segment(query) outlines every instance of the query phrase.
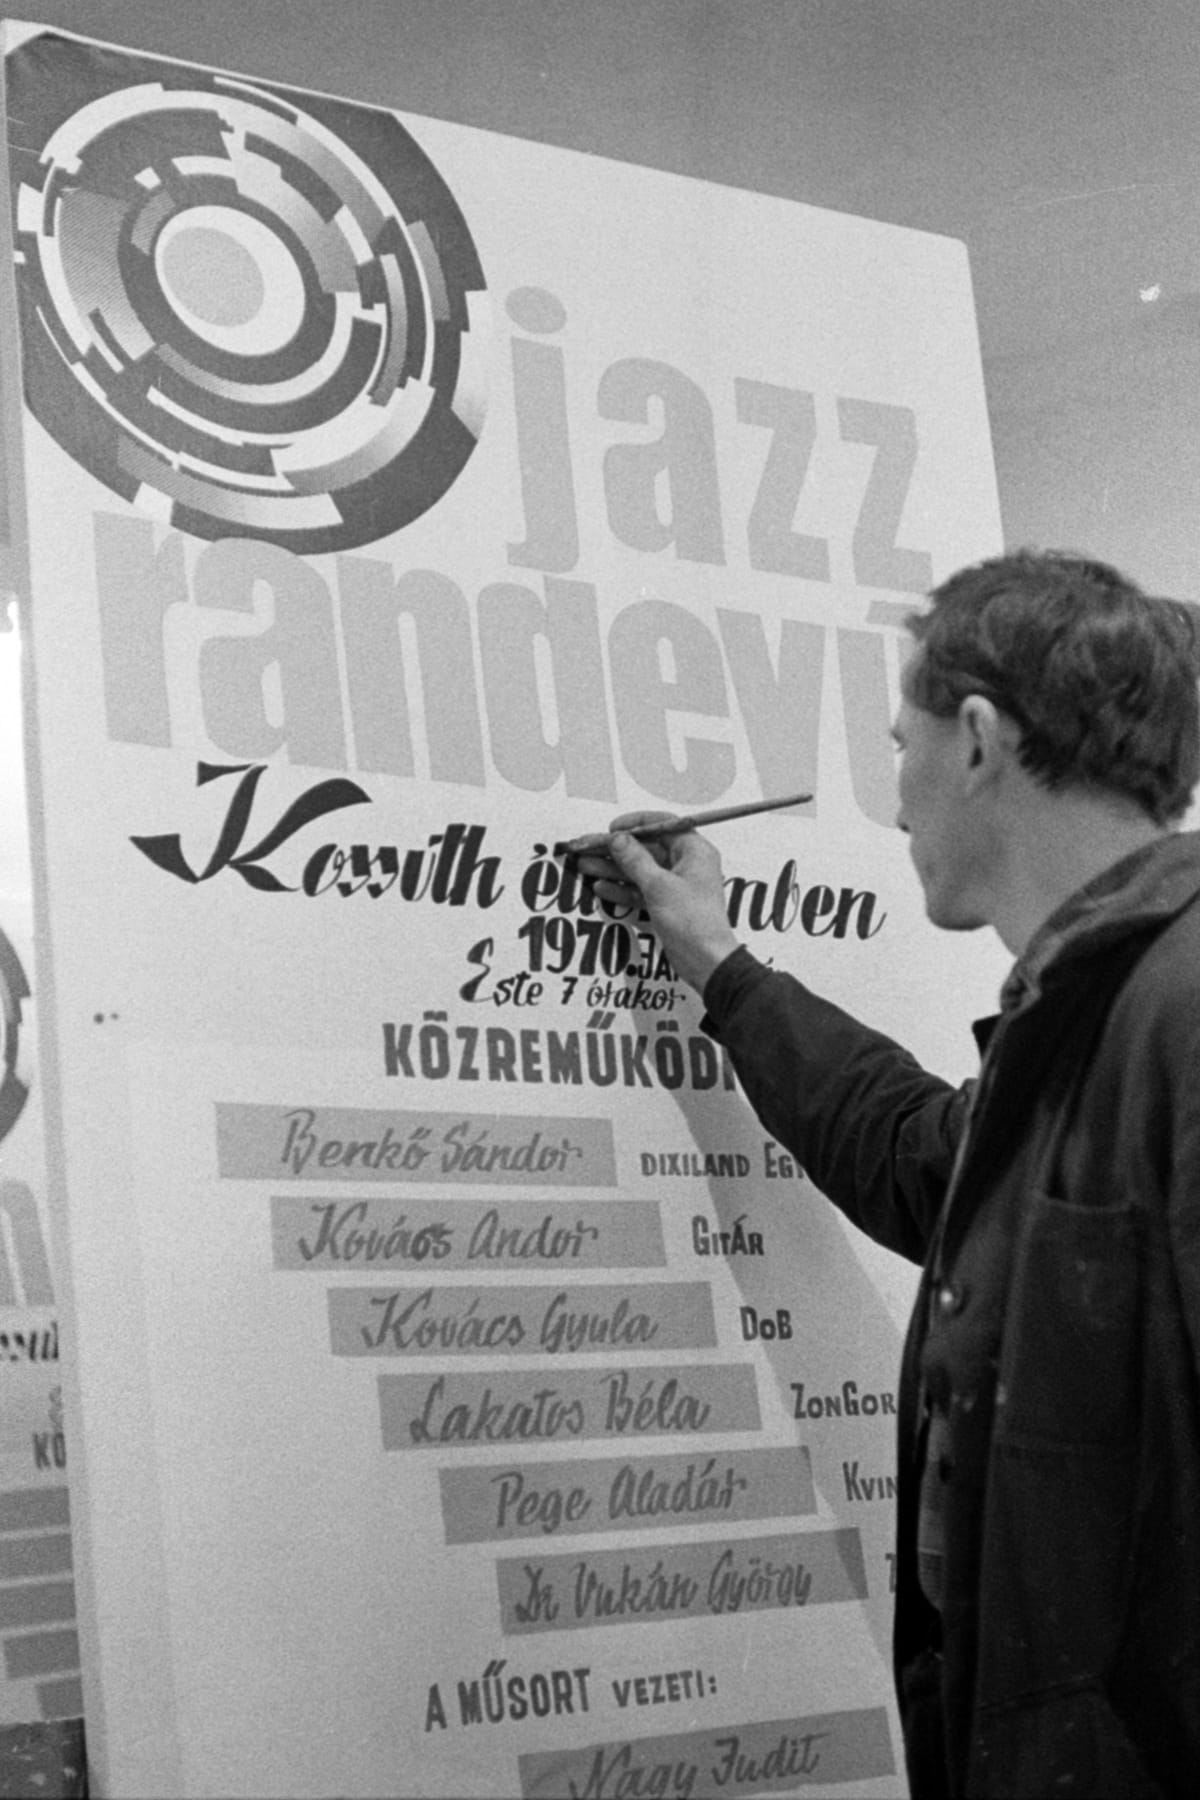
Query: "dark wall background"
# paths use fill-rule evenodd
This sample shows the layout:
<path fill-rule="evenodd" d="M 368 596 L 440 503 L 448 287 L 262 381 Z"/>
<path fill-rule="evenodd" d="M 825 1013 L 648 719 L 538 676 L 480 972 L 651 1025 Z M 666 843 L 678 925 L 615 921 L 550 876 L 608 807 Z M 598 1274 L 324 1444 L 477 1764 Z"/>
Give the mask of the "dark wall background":
<path fill-rule="evenodd" d="M 1200 599 L 1197 504 L 1200 494 L 1200 7 L 1195 0 L 42 0 L 27 16 L 127 45 L 964 238 L 971 255 L 1006 540 L 1083 549 L 1115 561 L 1157 590 Z"/>

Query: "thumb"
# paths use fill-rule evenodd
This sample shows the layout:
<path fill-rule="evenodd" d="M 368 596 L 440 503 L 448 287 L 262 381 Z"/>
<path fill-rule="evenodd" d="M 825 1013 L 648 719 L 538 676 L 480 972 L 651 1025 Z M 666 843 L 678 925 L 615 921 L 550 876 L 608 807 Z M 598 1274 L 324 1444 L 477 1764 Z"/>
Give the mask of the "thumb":
<path fill-rule="evenodd" d="M 644 846 L 627 831 L 618 830 L 611 835 L 608 848 L 610 857 L 616 864 L 625 878 L 639 888 L 658 871 L 659 865 L 656 859 Z"/>

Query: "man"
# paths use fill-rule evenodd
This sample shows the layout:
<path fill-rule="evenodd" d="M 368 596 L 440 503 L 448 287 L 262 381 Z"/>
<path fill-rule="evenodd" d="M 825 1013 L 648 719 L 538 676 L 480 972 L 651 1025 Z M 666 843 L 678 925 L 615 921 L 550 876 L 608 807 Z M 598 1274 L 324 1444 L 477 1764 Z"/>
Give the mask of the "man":
<path fill-rule="evenodd" d="M 882 1244 L 925 1265 L 900 1375 L 895 1670 L 913 1796 L 1133 1797 L 1194 1794 L 1200 1768 L 1200 834 L 1177 832 L 1200 767 L 1196 648 L 1187 608 L 1149 599 L 1111 569 L 1075 557 L 1022 553 L 992 560 L 951 577 L 910 625 L 916 640 L 893 733 L 899 750 L 899 816 L 933 922 L 952 931 L 992 925 L 1016 959 L 997 1018 L 975 1028 L 984 1055 L 978 1080 L 958 1091 L 925 1071 L 901 1048 L 748 953 L 727 924 L 718 853 L 694 832 L 646 848 L 622 832 L 581 860 L 604 898 L 628 901 L 636 888 L 676 969 L 698 992 L 760 1118 L 847 1217 Z"/>

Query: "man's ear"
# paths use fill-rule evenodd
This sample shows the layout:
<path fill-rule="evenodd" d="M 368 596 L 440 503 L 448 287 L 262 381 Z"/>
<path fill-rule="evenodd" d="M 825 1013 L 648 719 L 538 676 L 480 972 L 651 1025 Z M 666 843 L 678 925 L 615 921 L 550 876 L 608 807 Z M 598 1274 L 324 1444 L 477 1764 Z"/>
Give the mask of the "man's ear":
<path fill-rule="evenodd" d="M 963 766 L 969 789 L 974 790 L 997 776 L 1014 748 L 1012 723 L 988 697 L 971 693 L 960 703 L 958 721 L 963 757 Z"/>

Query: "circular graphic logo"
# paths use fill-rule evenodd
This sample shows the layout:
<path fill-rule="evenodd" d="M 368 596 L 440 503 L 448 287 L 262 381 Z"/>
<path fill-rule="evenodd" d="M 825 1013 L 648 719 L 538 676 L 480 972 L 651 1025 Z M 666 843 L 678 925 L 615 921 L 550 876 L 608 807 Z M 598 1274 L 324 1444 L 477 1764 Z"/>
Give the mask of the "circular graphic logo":
<path fill-rule="evenodd" d="M 0 1143 L 6 1138 L 21 1114 L 28 1096 L 28 1085 L 20 1073 L 22 1004 L 31 994 L 21 961 L 6 934 L 0 929 Z"/>
<path fill-rule="evenodd" d="M 429 509 L 455 482 L 477 442 L 486 406 L 488 294 L 470 233 L 448 186 L 409 133 L 391 114 L 265 88 L 179 66 L 123 56 L 45 35 L 14 52 L 12 117 L 22 122 L 14 162 L 17 264 L 28 403 L 49 434 L 100 482 L 139 507 L 201 538 L 252 535 L 305 554 L 353 548 L 396 532 Z"/>

